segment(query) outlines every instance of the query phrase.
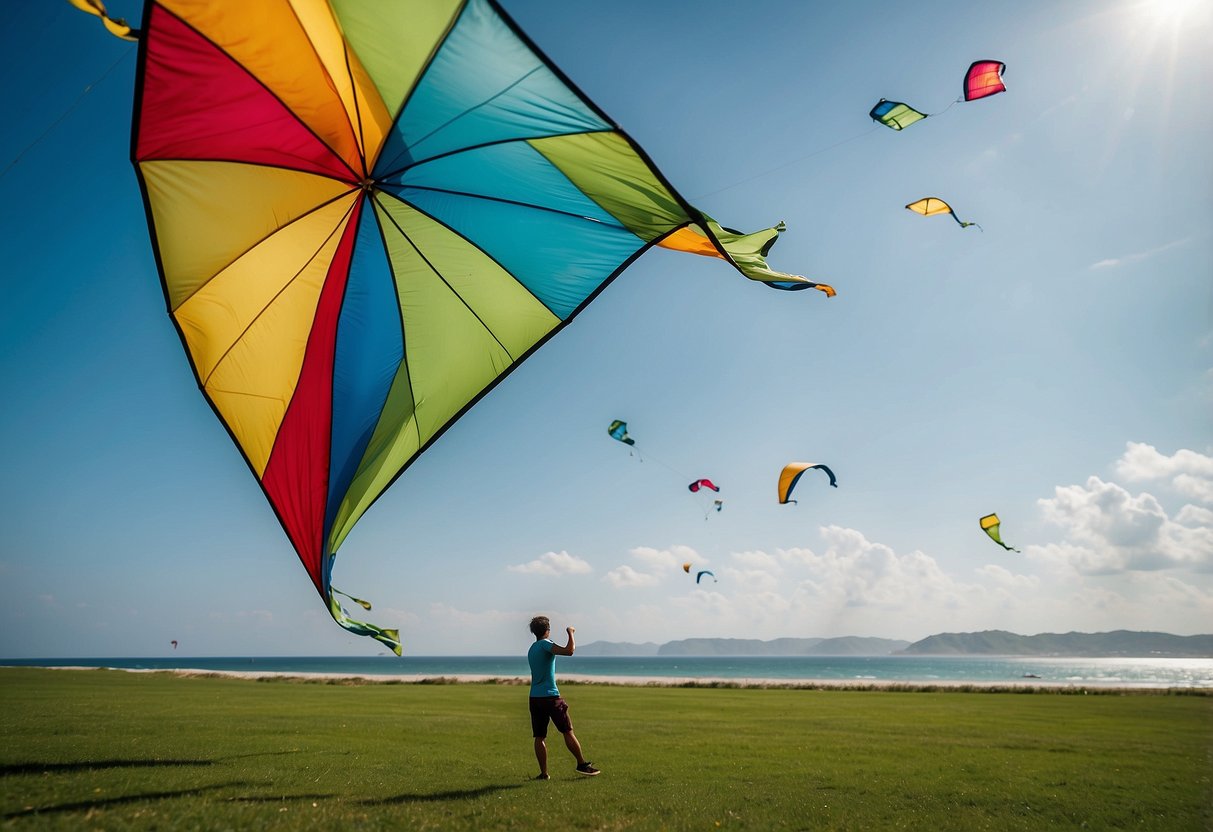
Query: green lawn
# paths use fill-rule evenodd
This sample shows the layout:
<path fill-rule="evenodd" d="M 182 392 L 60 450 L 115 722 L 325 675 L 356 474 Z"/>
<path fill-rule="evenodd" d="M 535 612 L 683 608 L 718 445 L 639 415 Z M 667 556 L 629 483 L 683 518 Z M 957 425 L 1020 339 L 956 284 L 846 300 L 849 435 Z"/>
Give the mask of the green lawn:
<path fill-rule="evenodd" d="M 509 685 L 325 684 L 128 673 L 0 668 L 0 827 L 83 829 L 666 829 L 1039 830 L 1055 828 L 1213 830 L 1213 696 L 1095 695 L 641 687 L 566 684 L 561 686 L 588 757 L 604 771 L 597 779 L 578 777 L 558 735 L 549 737 L 552 781 L 536 782 L 524 687 Z"/>

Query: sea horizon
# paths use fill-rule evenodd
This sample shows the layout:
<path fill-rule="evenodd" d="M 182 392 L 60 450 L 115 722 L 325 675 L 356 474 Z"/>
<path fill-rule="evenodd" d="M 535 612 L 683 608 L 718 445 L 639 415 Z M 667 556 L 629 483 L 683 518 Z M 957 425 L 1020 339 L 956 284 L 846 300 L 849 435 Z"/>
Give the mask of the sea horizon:
<path fill-rule="evenodd" d="M 1108 687 L 1213 689 L 1213 658 L 1013 656 L 961 656 L 881 655 L 875 656 L 717 656 L 569 657 L 559 659 L 558 676 L 570 680 L 722 680 L 738 682 L 769 680 L 790 683 L 819 681 L 864 683 L 945 684 L 993 684 L 1026 683 Z M 0 658 L 0 666 L 65 668 L 74 667 L 150 671 L 192 671 L 255 674 L 413 678 L 460 677 L 491 678 L 526 678 L 529 672 L 524 655 L 466 656 L 208 656 Z"/>

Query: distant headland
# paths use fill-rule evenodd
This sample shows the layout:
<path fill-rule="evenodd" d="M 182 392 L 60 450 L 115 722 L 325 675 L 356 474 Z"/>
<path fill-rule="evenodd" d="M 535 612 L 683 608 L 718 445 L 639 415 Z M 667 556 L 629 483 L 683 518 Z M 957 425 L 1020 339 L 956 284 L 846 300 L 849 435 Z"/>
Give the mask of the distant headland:
<path fill-rule="evenodd" d="M 577 655 L 586 657 L 603 656 L 866 656 L 893 655 L 991 655 L 1011 656 L 1197 658 L 1213 657 L 1213 635 L 1178 636 L 1166 633 L 1119 630 L 1110 632 L 1023 635 L 1001 630 L 989 630 L 975 633 L 940 633 L 912 643 L 904 640 L 871 637 L 783 638 L 768 640 L 725 638 L 695 638 L 672 641 L 663 644 L 598 641 L 577 646 Z"/>

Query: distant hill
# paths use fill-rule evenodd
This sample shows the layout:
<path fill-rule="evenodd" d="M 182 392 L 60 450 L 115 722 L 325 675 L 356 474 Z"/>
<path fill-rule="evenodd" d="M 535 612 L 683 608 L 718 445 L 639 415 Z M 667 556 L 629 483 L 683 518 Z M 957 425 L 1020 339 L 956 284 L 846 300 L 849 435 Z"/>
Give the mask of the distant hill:
<path fill-rule="evenodd" d="M 582 645 L 577 645 L 575 653 L 579 657 L 611 657 L 618 656 L 635 657 L 656 656 L 660 645 L 653 642 L 639 643 L 598 641 Z"/>
<path fill-rule="evenodd" d="M 660 645 L 652 643 L 641 644 L 606 642 L 594 642 L 576 647 L 578 656 L 799 656 L 886 655 L 899 651 L 909 646 L 909 641 L 866 637 L 839 637 L 835 638 L 783 638 L 766 641 L 754 639 L 698 638 L 673 641 Z"/>
<path fill-rule="evenodd" d="M 602 656 L 871 656 L 897 654 L 914 655 L 981 655 L 1091 657 L 1169 657 L 1186 658 L 1213 657 L 1213 635 L 1178 636 L 1165 633 L 1118 630 L 1112 632 L 1021 635 L 999 629 L 973 633 L 944 633 L 930 636 L 917 642 L 869 637 L 751 639 L 697 638 L 672 641 L 664 644 L 599 641 L 577 646 L 577 656 Z"/>
<path fill-rule="evenodd" d="M 1103 633 L 1087 633 L 1071 632 L 1063 634 L 1048 633 L 1026 636 L 999 630 L 992 630 L 974 633 L 946 633 L 933 635 L 907 646 L 900 652 L 910 655 L 1009 655 L 1087 657 L 1213 657 L 1213 635 L 1178 636 L 1165 633 L 1121 630 Z"/>

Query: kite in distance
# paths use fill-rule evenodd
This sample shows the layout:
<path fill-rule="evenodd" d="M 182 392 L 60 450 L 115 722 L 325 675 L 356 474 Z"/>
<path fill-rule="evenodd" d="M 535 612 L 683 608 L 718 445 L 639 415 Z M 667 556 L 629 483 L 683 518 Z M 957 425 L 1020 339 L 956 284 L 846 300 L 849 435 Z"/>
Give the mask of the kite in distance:
<path fill-rule="evenodd" d="M 994 542 L 1001 546 L 1006 550 L 1010 551 L 1019 552 L 1019 550 L 1009 546 L 1002 541 L 1000 534 L 1000 521 L 997 514 L 990 514 L 980 518 L 980 526 Z"/>
<path fill-rule="evenodd" d="M 869 114 L 873 120 L 890 128 L 899 131 L 929 116 L 901 102 L 887 100 L 882 98 L 872 109 Z"/>
<path fill-rule="evenodd" d="M 714 492 L 720 492 L 720 488 L 713 484 L 711 480 L 707 479 L 699 479 L 689 484 L 688 489 L 693 493 L 698 493 L 701 488 L 707 488 Z"/>
<path fill-rule="evenodd" d="M 1005 69 L 1005 63 L 993 60 L 979 60 L 972 63 L 965 75 L 964 84 L 964 101 L 971 101 L 980 99 L 1006 91 L 1006 87 L 1002 80 L 1002 74 Z"/>
<path fill-rule="evenodd" d="M 785 466 L 780 474 L 778 484 L 779 504 L 795 503 L 798 501 L 790 499 L 791 494 L 805 471 L 812 469 L 819 469 L 826 473 L 829 478 L 829 486 L 837 487 L 836 477 L 829 467 L 824 464 L 795 462 Z"/>
<path fill-rule="evenodd" d="M 171 644 L 174 649 L 176 649 L 178 645 L 178 641 L 176 640 L 171 640 Z"/>
<path fill-rule="evenodd" d="M 963 228 L 974 226 L 984 231 L 978 223 L 962 221 L 957 217 L 950 205 L 943 200 L 936 197 L 927 197 L 905 205 L 906 209 L 924 216 L 935 216 L 943 214 L 951 215 L 956 222 Z"/>
<path fill-rule="evenodd" d="M 682 564 L 683 571 L 689 574 L 692 564 L 691 562 L 686 562 Z"/>
<path fill-rule="evenodd" d="M 702 570 L 697 573 L 696 582 L 697 586 L 699 584 L 703 576 L 707 575 L 712 577 L 714 582 L 718 582 L 716 578 L 712 572 L 707 570 Z"/>
<path fill-rule="evenodd" d="M 1002 79 L 1002 73 L 1005 69 L 1005 64 L 991 60 L 980 60 L 972 63 L 965 74 L 962 97 L 955 100 L 939 113 L 925 113 L 917 110 L 904 103 L 883 98 L 868 113 L 873 120 L 894 130 L 899 131 L 925 118 L 940 115 L 961 101 L 972 101 L 1007 91 Z"/>
<path fill-rule="evenodd" d="M 124 19 L 109 17 L 102 0 L 67 0 L 76 8 L 99 17 L 107 30 L 115 36 L 128 41 L 137 41 L 140 36 L 139 30 L 131 28 Z"/>
<path fill-rule="evenodd" d="M 608 427 L 608 432 L 611 437 L 621 442 L 630 446 L 635 446 L 635 441 L 627 435 L 627 423 L 620 420 L 613 420 Z"/>

